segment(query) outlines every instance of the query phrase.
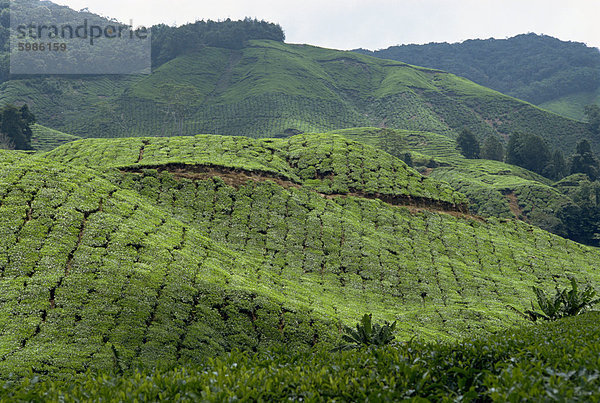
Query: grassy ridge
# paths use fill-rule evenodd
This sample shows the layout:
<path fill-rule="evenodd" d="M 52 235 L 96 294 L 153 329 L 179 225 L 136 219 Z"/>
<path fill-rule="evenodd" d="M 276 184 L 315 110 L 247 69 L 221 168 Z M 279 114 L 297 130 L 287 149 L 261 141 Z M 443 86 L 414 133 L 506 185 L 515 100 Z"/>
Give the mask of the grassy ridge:
<path fill-rule="evenodd" d="M 294 136 L 288 139 L 276 139 L 256 140 L 238 137 L 200 135 L 191 137 L 161 138 L 136 138 L 121 140 L 85 140 L 68 144 L 50 152 L 47 156 L 58 161 L 86 165 L 90 167 L 141 168 L 175 164 L 195 166 L 217 166 L 230 169 L 269 174 L 276 178 L 283 178 L 325 194 L 349 194 L 356 192 L 367 195 L 424 199 L 458 206 L 465 202 L 464 197 L 443 183 L 423 177 L 399 160 L 374 148 L 347 140 L 340 136 L 324 134 Z"/>
<path fill-rule="evenodd" d="M 561 208 L 573 203 L 571 199 L 553 187 L 550 180 L 523 168 L 496 161 L 464 158 L 456 148 L 456 142 L 448 137 L 432 133 L 413 131 L 390 131 L 374 128 L 353 128 L 334 132 L 350 139 L 384 148 L 392 147 L 399 156 L 407 152 L 412 155 L 413 163 L 431 178 L 449 183 L 455 189 L 464 194 L 468 198 L 470 211 L 478 215 L 506 218 L 516 218 L 528 221 L 545 229 L 556 230 L 560 225 L 553 216 Z"/>
<path fill-rule="evenodd" d="M 112 137 L 209 133 L 266 137 L 297 131 L 318 132 L 357 126 L 383 126 L 401 129 L 429 131 L 452 136 L 465 125 L 481 137 L 490 134 L 508 135 L 514 131 L 526 131 L 544 136 L 554 146 L 568 147 L 585 134 L 585 125 L 553 114 L 448 73 L 356 54 L 304 45 L 292 45 L 268 41 L 251 41 L 250 45 L 241 50 L 210 48 L 171 60 L 146 77 L 73 79 L 61 78 L 10 81 L 3 84 L 1 102 L 28 102 L 43 125 L 84 137 Z M 56 113 L 57 110 L 77 110 L 77 113 Z M 74 107 L 84 99 L 86 106 Z"/>

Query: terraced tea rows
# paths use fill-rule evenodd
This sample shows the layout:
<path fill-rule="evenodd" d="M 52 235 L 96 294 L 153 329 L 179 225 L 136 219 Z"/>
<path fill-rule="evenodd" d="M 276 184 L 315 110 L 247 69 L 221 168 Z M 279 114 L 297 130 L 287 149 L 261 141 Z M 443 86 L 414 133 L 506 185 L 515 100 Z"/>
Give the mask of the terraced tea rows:
<path fill-rule="evenodd" d="M 111 167 L 133 169 L 148 167 L 168 166 L 175 167 L 197 166 L 210 168 L 215 166 L 253 173 L 263 173 L 293 182 L 325 194 L 355 194 L 376 197 L 408 203 L 412 199 L 446 206 L 450 209 L 464 210 L 464 197 L 443 183 L 423 177 L 399 160 L 376 149 L 333 135 L 301 135 L 286 139 L 253 140 L 248 138 L 203 135 L 193 137 L 128 139 L 124 140 L 87 140 L 68 144 L 49 153 L 48 157 L 63 162 L 86 165 L 90 167 Z"/>
<path fill-rule="evenodd" d="M 123 166 L 125 159 L 116 163 L 119 168 L 106 171 L 105 176 L 118 186 L 132 190 L 144 196 L 151 202 L 215 240 L 256 258 L 263 270 L 295 284 L 294 294 L 309 300 L 311 305 L 333 316 L 349 316 L 358 311 L 384 312 L 387 317 L 402 318 L 404 333 L 415 328 L 420 335 L 455 337 L 480 327 L 491 329 L 519 320 L 508 306 L 525 307 L 532 284 L 561 282 L 568 271 L 588 278 L 595 278 L 592 268 L 598 257 L 593 251 L 521 223 L 454 216 L 411 208 L 400 208 L 381 201 L 351 195 L 326 194 L 336 187 L 337 176 L 347 177 L 344 166 L 357 167 L 364 163 L 363 171 L 367 172 L 373 152 L 379 153 L 379 165 L 372 172 L 381 172 L 372 186 L 381 187 L 383 171 L 392 158 L 368 146 L 359 146 L 331 135 L 303 135 L 284 140 L 265 140 L 249 143 L 247 139 L 238 139 L 243 146 L 243 158 L 253 155 L 261 162 L 265 144 L 290 165 L 285 174 L 292 173 L 301 180 L 287 184 L 265 178 L 258 180 L 241 172 L 227 171 L 227 175 L 217 169 L 198 174 L 196 165 L 180 160 L 176 171 L 170 169 L 171 158 L 206 142 L 205 150 L 216 147 L 210 143 L 219 139 L 201 136 L 160 140 L 160 149 L 169 150 L 156 159 L 157 140 L 148 140 L 150 169 L 135 162 L 136 151 L 130 151 L 130 166 Z M 103 158 L 96 160 L 85 151 L 88 144 L 93 148 L 102 143 L 96 140 L 86 140 L 61 147 L 47 156 L 60 159 L 70 154 L 77 157 L 71 161 L 91 165 L 102 164 Z M 330 172 L 329 184 L 323 188 L 323 179 L 309 179 L 325 172 Z M 110 143 L 110 150 L 128 149 L 115 141 Z M 572 251 L 573 260 L 565 259 L 564 249 Z M 361 149 L 354 159 L 349 150 Z M 365 186 L 360 174 L 354 182 Z M 218 148 L 220 155 L 229 155 L 223 148 Z M 102 150 L 95 149 L 94 154 L 102 156 Z M 336 161 L 345 161 L 334 169 Z"/>
<path fill-rule="evenodd" d="M 316 317 L 300 304 L 282 301 L 272 284 L 278 280 L 265 274 L 257 281 L 258 270 L 252 261 L 210 241 L 189 227 L 161 212 L 131 192 L 119 189 L 89 170 L 66 167 L 31 157 L 25 162 L 0 169 L 0 377 L 19 376 L 30 370 L 39 374 L 58 376 L 64 371 L 81 371 L 87 368 L 114 368 L 118 356 L 118 366 L 163 364 L 189 360 L 197 361 L 234 347 L 256 349 L 281 341 L 300 347 L 314 343 L 314 334 L 324 340 L 328 333 Z"/>
<path fill-rule="evenodd" d="M 400 327 L 406 338 L 411 334 L 454 337 L 476 330 L 492 330 L 520 320 L 507 305 L 523 308 L 527 306 L 532 284 L 552 284 L 563 281 L 566 272 L 590 279 L 596 278 L 593 268 L 600 257 L 593 251 L 518 222 L 490 220 L 484 221 L 419 210 L 391 206 L 383 202 L 351 197 L 325 198 L 304 188 L 284 188 L 272 182 L 249 183 L 235 187 L 229 186 L 218 177 L 212 180 L 179 179 L 167 172 L 147 170 L 140 173 L 114 173 L 113 180 L 119 185 L 139 192 L 154 204 L 172 212 L 178 219 L 190 224 L 211 238 L 259 260 L 265 270 L 296 284 L 296 294 L 306 296 L 313 306 L 332 307 L 331 315 L 349 315 L 353 312 L 382 312 L 401 321 Z M 571 251 L 574 260 L 565 259 L 564 249 Z"/>
<path fill-rule="evenodd" d="M 516 221 L 484 220 L 457 213 L 441 213 L 414 207 L 401 207 L 372 198 L 404 192 L 424 198 L 434 194 L 433 204 L 462 196 L 443 184 L 420 176 L 398 160 L 371 147 L 327 135 L 305 135 L 286 140 L 264 140 L 211 136 L 164 139 L 85 140 L 67 144 L 43 156 L 6 153 L 0 174 L 0 378 L 18 377 L 30 370 L 45 376 L 68 377 L 69 372 L 96 369 L 120 371 L 131 366 L 196 362 L 234 348 L 261 350 L 283 343 L 290 350 L 300 350 L 316 343 L 328 348 L 336 340 L 338 325 L 352 323 L 360 314 L 371 311 L 376 318 L 400 321 L 400 338 L 451 339 L 521 323 L 521 319 L 509 306 L 528 308 L 532 284 L 548 288 L 565 281 L 566 274 L 597 283 L 598 252 Z M 210 163 L 209 170 L 185 176 L 187 167 L 196 169 Z"/>

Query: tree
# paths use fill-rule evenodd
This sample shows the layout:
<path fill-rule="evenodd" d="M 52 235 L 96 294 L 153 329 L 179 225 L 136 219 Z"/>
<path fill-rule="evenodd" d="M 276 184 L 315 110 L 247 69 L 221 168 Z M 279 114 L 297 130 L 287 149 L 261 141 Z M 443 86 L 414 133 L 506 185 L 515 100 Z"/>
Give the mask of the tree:
<path fill-rule="evenodd" d="M 570 174 L 579 173 L 585 173 L 593 182 L 598 176 L 600 165 L 592 152 L 590 144 L 587 140 L 583 140 L 577 143 L 576 152 L 571 158 L 570 165 Z"/>
<path fill-rule="evenodd" d="M 566 176 L 568 172 L 566 163 L 563 155 L 560 150 L 556 150 L 553 154 L 548 166 L 546 170 L 548 173 L 548 177 L 554 180 L 559 180 Z"/>
<path fill-rule="evenodd" d="M 389 129 L 384 129 L 380 132 L 378 143 L 378 147 L 390 154 L 399 157 L 403 156 L 403 151 L 405 148 L 405 138 L 400 132 Z"/>
<path fill-rule="evenodd" d="M 513 133 L 509 139 L 506 155 L 506 161 L 511 164 L 520 166 L 545 176 L 549 176 L 547 171 L 547 167 L 550 161 L 551 153 L 546 143 L 541 137 L 531 134 Z"/>
<path fill-rule="evenodd" d="M 504 161 L 504 149 L 501 143 L 496 136 L 490 135 L 485 138 L 485 139 L 481 148 L 481 152 L 480 154 L 481 158 L 492 160 L 500 161 Z"/>
<path fill-rule="evenodd" d="M 473 159 L 475 158 L 479 158 L 480 150 L 479 142 L 470 130 L 466 128 L 464 128 L 459 135 L 456 140 L 458 147 L 465 158 Z"/>
<path fill-rule="evenodd" d="M 5 144 L 13 144 L 15 149 L 19 149 L 26 150 L 31 149 L 30 142 L 32 133 L 31 126 L 35 121 L 35 117 L 29 110 L 28 106 L 26 104 L 19 108 L 13 105 L 6 105 L 0 109 L 0 132 L 5 140 L 2 142 Z"/>
<path fill-rule="evenodd" d="M 593 104 L 588 105 L 584 108 L 584 112 L 587 118 L 589 127 L 591 133 L 596 134 L 600 134 L 600 106 Z"/>

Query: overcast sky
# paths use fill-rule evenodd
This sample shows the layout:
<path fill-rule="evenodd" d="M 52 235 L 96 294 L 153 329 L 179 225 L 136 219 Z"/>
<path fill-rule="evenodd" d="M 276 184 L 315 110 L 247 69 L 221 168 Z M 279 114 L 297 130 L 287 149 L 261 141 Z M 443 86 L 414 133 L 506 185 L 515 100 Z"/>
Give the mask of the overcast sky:
<path fill-rule="evenodd" d="M 55 3 L 66 5 L 77 10 L 87 7 L 90 11 L 125 22 L 132 19 L 135 25 L 150 25 L 162 23 L 179 25 L 203 19 L 239 19 L 248 16 L 280 23 L 285 30 L 287 43 L 306 43 L 326 47 L 341 49 L 365 48 L 379 49 L 398 44 L 440 42 L 455 42 L 477 38 L 504 38 L 523 33 L 532 32 L 554 36 L 560 39 L 583 42 L 591 46 L 600 47 L 600 0 L 367 0 L 215 0 L 211 1 L 187 0 L 54 0 Z"/>

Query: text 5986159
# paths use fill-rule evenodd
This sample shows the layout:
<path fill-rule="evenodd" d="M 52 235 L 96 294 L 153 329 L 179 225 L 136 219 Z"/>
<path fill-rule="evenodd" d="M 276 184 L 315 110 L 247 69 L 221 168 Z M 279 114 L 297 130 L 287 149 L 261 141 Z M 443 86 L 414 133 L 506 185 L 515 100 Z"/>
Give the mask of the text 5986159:
<path fill-rule="evenodd" d="M 17 47 L 18 51 L 25 52 L 47 52 L 63 52 L 67 51 L 67 43 L 53 42 L 18 42 Z"/>

